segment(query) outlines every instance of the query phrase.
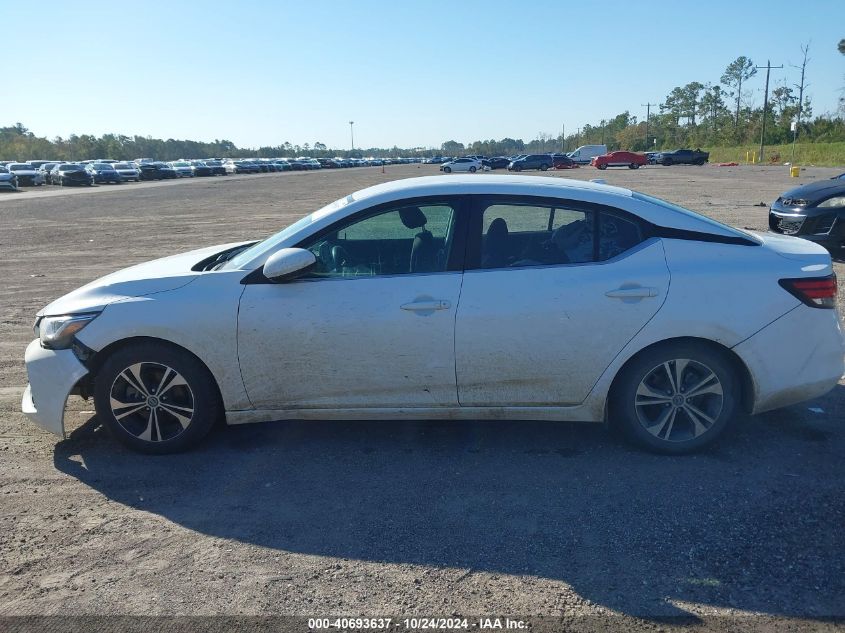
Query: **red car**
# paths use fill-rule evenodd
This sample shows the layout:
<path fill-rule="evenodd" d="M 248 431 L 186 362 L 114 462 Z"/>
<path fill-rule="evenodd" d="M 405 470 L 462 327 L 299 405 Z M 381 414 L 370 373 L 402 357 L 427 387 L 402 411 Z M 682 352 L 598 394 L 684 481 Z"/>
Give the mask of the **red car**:
<path fill-rule="evenodd" d="M 615 151 L 600 156 L 594 157 L 591 162 L 592 165 L 601 170 L 605 169 L 609 166 L 626 166 L 632 169 L 637 169 L 642 165 L 647 165 L 647 160 L 645 155 L 637 153 L 625 151 Z"/>

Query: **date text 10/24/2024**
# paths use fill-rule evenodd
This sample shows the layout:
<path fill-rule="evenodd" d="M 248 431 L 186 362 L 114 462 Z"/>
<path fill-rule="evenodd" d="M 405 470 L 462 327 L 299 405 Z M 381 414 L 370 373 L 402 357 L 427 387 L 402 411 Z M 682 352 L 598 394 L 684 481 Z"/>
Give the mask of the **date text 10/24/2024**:
<path fill-rule="evenodd" d="M 413 631 L 436 630 L 466 630 L 470 628 L 480 630 L 522 630 L 527 628 L 528 624 L 523 620 L 495 617 L 484 617 L 473 620 L 466 618 L 451 618 L 419 617 L 396 619 L 395 618 L 308 618 L 308 630 L 334 629 L 347 630 L 399 629 Z"/>

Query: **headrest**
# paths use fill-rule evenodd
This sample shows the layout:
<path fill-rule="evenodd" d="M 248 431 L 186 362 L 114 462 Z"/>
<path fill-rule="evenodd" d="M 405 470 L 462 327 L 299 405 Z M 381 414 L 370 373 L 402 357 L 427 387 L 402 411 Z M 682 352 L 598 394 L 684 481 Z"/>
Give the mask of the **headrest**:
<path fill-rule="evenodd" d="M 406 207 L 398 210 L 402 222 L 407 228 L 412 229 L 421 228 L 428 222 L 426 217 L 419 207 Z"/>
<path fill-rule="evenodd" d="M 494 235 L 494 236 L 507 235 L 508 233 L 508 227 L 506 221 L 502 218 L 495 218 L 491 223 L 487 230 L 487 236 Z"/>

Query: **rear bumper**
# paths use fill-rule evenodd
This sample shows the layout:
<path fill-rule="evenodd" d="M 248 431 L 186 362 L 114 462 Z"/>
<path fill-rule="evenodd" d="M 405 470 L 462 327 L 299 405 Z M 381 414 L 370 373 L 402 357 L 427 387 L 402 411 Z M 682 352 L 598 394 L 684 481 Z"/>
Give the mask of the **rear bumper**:
<path fill-rule="evenodd" d="M 88 374 L 88 369 L 79 361 L 71 350 L 50 350 L 42 347 L 38 339 L 30 343 L 25 352 L 25 360 L 29 382 L 22 399 L 22 412 L 41 428 L 57 435 L 64 437 L 64 409 L 68 397 L 81 378 Z"/>
<path fill-rule="evenodd" d="M 749 369 L 754 387 L 754 399 L 752 413 L 758 413 L 808 400 L 825 394 L 837 384 L 845 372 L 845 342 L 837 311 L 830 309 L 821 309 L 800 305 L 733 348 Z"/>

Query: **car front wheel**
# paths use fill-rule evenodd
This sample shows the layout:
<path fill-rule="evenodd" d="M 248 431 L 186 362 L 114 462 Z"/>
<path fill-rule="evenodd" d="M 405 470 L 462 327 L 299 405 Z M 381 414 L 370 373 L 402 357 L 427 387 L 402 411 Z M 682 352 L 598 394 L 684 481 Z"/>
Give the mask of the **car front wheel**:
<path fill-rule="evenodd" d="M 607 167 L 607 165 L 602 163 L 595 166 L 600 170 L 605 170 Z"/>
<path fill-rule="evenodd" d="M 628 437 L 644 448 L 663 454 L 684 454 L 700 449 L 713 442 L 738 413 L 740 404 L 740 383 L 731 363 L 724 354 L 710 347 L 693 343 L 683 343 L 654 348 L 642 354 L 627 365 L 618 379 L 611 397 L 611 422 L 618 422 Z"/>
<path fill-rule="evenodd" d="M 473 166 L 468 170 L 472 173 L 474 173 L 478 170 L 475 169 L 477 168 Z"/>
<path fill-rule="evenodd" d="M 452 169 L 449 167 L 444 167 L 443 171 L 446 173 L 451 173 Z"/>
<path fill-rule="evenodd" d="M 165 344 L 154 342 L 145 342 L 129 345 L 117 351 L 105 361 L 96 378 L 94 398 L 97 416 L 119 441 L 132 449 L 147 453 L 162 454 L 181 451 L 199 442 L 210 430 L 222 413 L 222 406 L 212 375 L 199 360 L 188 353 Z"/>
<path fill-rule="evenodd" d="M 640 165 L 636 163 L 631 163 L 629 166 L 630 169 L 638 169 Z"/>

